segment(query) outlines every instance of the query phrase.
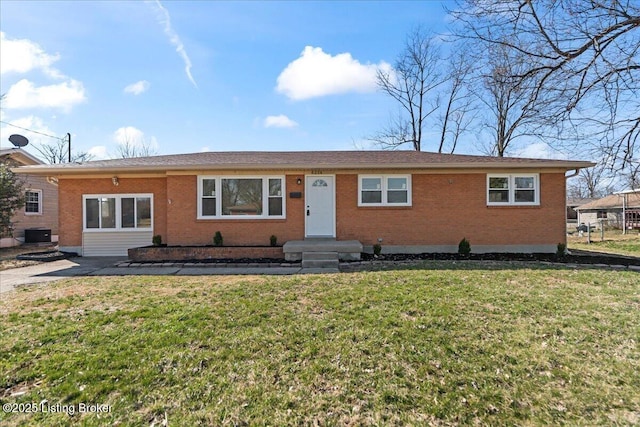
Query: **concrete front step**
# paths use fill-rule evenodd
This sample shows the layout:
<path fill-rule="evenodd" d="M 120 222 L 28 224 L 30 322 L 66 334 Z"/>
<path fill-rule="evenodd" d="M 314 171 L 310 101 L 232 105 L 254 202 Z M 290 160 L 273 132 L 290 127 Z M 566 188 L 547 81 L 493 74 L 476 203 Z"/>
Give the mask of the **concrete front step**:
<path fill-rule="evenodd" d="M 364 247 L 358 240 L 342 241 L 338 241 L 335 239 L 311 238 L 306 240 L 289 241 L 284 244 L 283 249 L 286 261 L 299 261 L 303 259 L 303 253 L 322 252 L 334 252 L 338 254 L 338 259 L 343 260 L 359 260 Z"/>
<path fill-rule="evenodd" d="M 302 268 L 305 269 L 309 268 L 316 269 L 339 269 L 339 262 L 337 259 L 333 260 L 316 260 L 318 259 L 310 260 L 304 260 L 303 258 L 302 264 Z"/>
<path fill-rule="evenodd" d="M 328 252 L 303 252 L 302 256 L 302 260 L 339 260 L 338 252 Z"/>

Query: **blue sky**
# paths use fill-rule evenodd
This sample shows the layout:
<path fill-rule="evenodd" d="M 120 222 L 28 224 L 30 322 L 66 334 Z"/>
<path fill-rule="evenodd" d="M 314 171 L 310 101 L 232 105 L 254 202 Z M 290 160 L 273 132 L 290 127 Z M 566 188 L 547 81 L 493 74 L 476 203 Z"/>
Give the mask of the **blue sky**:
<path fill-rule="evenodd" d="M 4 124 L 8 123 L 61 137 L 71 132 L 74 149 L 91 152 L 96 159 L 115 156 L 118 143 L 126 139 L 135 143 L 144 140 L 159 154 L 239 150 L 321 150 L 373 148 L 365 138 L 379 130 L 398 107 L 375 87 L 375 72 L 378 67 L 389 67 L 402 48 L 406 33 L 420 24 L 436 33 L 445 32 L 447 17 L 441 1 L 269 2 L 247 1 L 82 1 L 72 2 L 3 0 L 0 4 L 1 51 L 1 93 L 5 94 L 1 114 L 1 147 L 11 146 L 7 139 L 11 133 L 23 133 L 35 145 L 51 139 Z M 474 146 L 467 140 L 456 152 L 475 153 Z"/>

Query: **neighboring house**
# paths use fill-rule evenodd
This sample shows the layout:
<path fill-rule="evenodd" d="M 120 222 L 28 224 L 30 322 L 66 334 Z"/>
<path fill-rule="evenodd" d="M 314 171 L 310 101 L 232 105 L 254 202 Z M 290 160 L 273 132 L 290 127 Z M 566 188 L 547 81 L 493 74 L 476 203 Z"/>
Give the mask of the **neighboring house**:
<path fill-rule="evenodd" d="M 58 233 L 58 188 L 54 180 L 42 175 L 20 174 L 20 178 L 23 182 L 26 200 L 25 206 L 15 213 L 12 219 L 13 235 L 15 245 L 24 241 L 26 229 L 40 228 L 51 229 L 52 240 L 56 241 Z M 42 165 L 43 162 L 23 149 L 18 148 L 0 149 L 0 162 L 13 166 Z"/>
<path fill-rule="evenodd" d="M 473 252 L 556 252 L 557 244 L 566 242 L 566 171 L 594 166 L 592 162 L 455 155 L 408 151 L 319 151 L 313 152 L 211 152 L 86 162 L 82 164 L 39 165 L 22 168 L 21 172 L 58 179 L 60 197 L 60 249 L 88 255 L 127 255 L 127 248 L 149 245 L 153 235 L 159 234 L 168 245 L 210 245 L 216 231 L 223 233 L 225 245 L 269 245 L 270 235 L 276 235 L 279 243 L 314 238 L 360 241 L 368 252 L 379 241 L 386 253 L 456 252 L 461 238 L 469 239 Z"/>
<path fill-rule="evenodd" d="M 640 190 L 634 190 L 614 194 L 590 202 L 579 206 L 576 209 L 578 213 L 578 223 L 590 224 L 600 229 L 601 226 L 623 229 L 623 218 L 626 214 L 627 220 L 627 229 L 640 228 Z"/>
<path fill-rule="evenodd" d="M 595 200 L 597 200 L 593 198 L 569 198 L 566 205 L 567 209 L 567 223 L 578 224 L 578 213 L 576 208 L 580 206 Z"/>

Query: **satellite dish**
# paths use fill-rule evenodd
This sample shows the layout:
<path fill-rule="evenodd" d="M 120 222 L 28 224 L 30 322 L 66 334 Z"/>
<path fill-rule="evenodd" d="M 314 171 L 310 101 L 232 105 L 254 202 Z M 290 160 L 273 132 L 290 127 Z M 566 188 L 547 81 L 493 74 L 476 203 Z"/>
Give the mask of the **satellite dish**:
<path fill-rule="evenodd" d="M 29 142 L 27 138 L 21 135 L 17 134 L 12 134 L 14 135 L 10 135 L 9 140 L 15 147 L 22 147 L 27 146 Z"/>

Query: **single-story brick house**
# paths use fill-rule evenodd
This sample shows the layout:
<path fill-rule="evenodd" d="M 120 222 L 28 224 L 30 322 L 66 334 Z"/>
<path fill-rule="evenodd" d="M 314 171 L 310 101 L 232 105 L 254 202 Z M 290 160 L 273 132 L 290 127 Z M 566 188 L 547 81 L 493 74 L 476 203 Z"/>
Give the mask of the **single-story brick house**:
<path fill-rule="evenodd" d="M 623 218 L 626 217 L 626 225 L 627 229 L 640 228 L 640 190 L 632 190 L 609 195 L 602 198 L 590 201 L 577 207 L 578 217 L 578 222 L 582 224 L 589 224 L 599 229 L 603 226 L 605 227 L 619 228 L 623 228 Z"/>
<path fill-rule="evenodd" d="M 216 231 L 223 233 L 225 245 L 269 245 L 270 236 L 276 236 L 279 243 L 314 238 L 360 241 L 367 252 L 379 241 L 385 253 L 457 252 L 459 240 L 466 237 L 471 243 L 472 252 L 555 252 L 558 243 L 565 243 L 566 171 L 594 166 L 592 162 L 455 155 L 408 151 L 312 151 L 306 152 L 212 152 L 97 161 L 75 164 L 41 165 L 22 168 L 22 172 L 53 177 L 59 182 L 60 249 L 86 255 L 127 255 L 127 248 L 149 245 L 153 235 L 160 235 L 167 245 L 210 245 Z"/>
<path fill-rule="evenodd" d="M 25 242 L 25 229 L 44 229 L 51 230 L 50 238 L 56 242 L 58 233 L 58 190 L 57 183 L 52 178 L 47 180 L 48 176 L 25 174 L 20 176 L 25 192 L 25 206 L 15 212 L 11 219 L 13 236 L 1 236 L 0 246 L 14 246 Z M 0 149 L 0 162 L 13 167 L 29 165 L 43 165 L 42 161 L 23 149 L 19 148 L 10 148 L 8 149 Z"/>

